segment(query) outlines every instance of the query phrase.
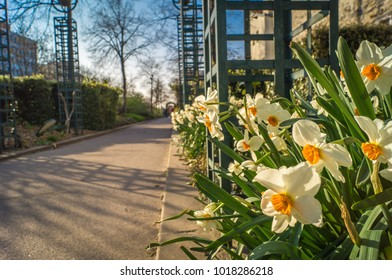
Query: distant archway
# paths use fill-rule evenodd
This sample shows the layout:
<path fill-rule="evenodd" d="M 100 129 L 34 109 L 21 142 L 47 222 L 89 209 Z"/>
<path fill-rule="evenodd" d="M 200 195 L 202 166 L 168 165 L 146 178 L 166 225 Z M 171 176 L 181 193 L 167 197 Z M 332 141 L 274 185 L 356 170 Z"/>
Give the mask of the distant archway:
<path fill-rule="evenodd" d="M 173 102 L 169 102 L 167 103 L 166 104 L 166 108 L 164 114 L 167 117 L 169 117 L 172 112 L 174 111 L 177 106 L 177 104 Z"/>

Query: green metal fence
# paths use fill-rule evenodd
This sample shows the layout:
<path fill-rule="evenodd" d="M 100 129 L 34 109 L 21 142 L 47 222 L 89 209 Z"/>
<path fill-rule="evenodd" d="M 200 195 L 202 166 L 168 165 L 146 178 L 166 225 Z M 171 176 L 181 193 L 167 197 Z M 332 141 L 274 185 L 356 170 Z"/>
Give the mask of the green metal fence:
<path fill-rule="evenodd" d="M 63 124 L 66 119 L 66 115 L 64 107 L 66 106 L 69 114 L 73 111 L 71 121 L 71 128 L 73 128 L 76 134 L 81 133 L 83 128 L 82 103 L 81 96 L 81 85 L 79 71 L 79 54 L 78 49 L 77 26 L 76 21 L 72 20 L 72 25 L 69 21 L 69 17 L 54 17 L 55 39 L 56 69 L 58 85 L 58 92 L 63 96 L 66 103 L 65 106 L 62 97 L 58 99 L 60 120 Z"/>
<path fill-rule="evenodd" d="M 201 0 L 174 1 L 172 2 L 179 11 L 179 14 L 177 18 L 178 24 L 178 44 L 179 66 L 179 78 L 182 94 L 181 93 L 182 104 L 192 103 L 191 97 L 199 94 L 203 94 L 204 90 L 204 72 L 203 49 L 203 36 L 202 13 L 202 5 Z"/>
<path fill-rule="evenodd" d="M 7 0 L 2 0 L 0 3 L 0 72 L 0 153 L 4 152 L 4 150 L 14 148 L 17 144 L 16 140 L 15 119 L 15 105 L 12 82 L 12 73 L 10 41 L 7 7 Z"/>
<path fill-rule="evenodd" d="M 205 89 L 217 89 L 219 94 L 219 102 L 229 101 L 229 96 L 235 94 L 238 89 L 252 95 L 264 89 L 260 86 L 268 84 L 272 85 L 276 94 L 289 98 L 289 93 L 293 80 L 304 77 L 305 73 L 301 68 L 299 61 L 294 59 L 288 44 L 293 40 L 304 39 L 309 50 L 311 45 L 310 31 L 314 25 L 322 21 L 329 26 L 330 57 L 319 61 L 320 64 L 328 64 L 337 69 L 338 63 L 334 53 L 338 38 L 338 0 L 318 1 L 311 0 L 305 1 L 283 0 L 268 1 L 254 0 L 203 0 L 204 57 L 205 63 Z M 209 141 L 207 146 L 208 158 L 208 173 L 210 178 L 220 183 L 229 192 L 231 187 L 229 182 L 215 176 L 213 170 L 218 165 L 227 169 L 230 159 Z M 233 145 L 232 140 L 225 130 L 225 145 Z M 219 111 L 227 109 L 224 105 L 220 105 Z"/>

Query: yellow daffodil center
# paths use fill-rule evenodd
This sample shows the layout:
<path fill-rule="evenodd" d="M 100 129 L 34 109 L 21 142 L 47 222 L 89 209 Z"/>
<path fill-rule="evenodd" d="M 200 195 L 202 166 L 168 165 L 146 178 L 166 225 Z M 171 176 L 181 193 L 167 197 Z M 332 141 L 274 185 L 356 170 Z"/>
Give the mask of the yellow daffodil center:
<path fill-rule="evenodd" d="M 209 215 L 211 214 L 205 213 L 201 216 L 204 218 L 210 218 L 213 216 Z"/>
<path fill-rule="evenodd" d="M 367 65 L 362 69 L 361 74 L 365 76 L 370 80 L 376 80 L 379 76 L 381 73 L 381 67 L 380 67 L 376 64 L 372 63 L 372 64 Z"/>
<path fill-rule="evenodd" d="M 370 160 L 377 160 L 378 158 L 382 153 L 382 149 L 379 145 L 372 143 L 366 142 L 368 143 L 362 143 L 361 146 L 364 153 Z"/>
<path fill-rule="evenodd" d="M 277 117 L 275 116 L 269 116 L 267 120 L 269 124 L 275 127 L 278 126 L 279 122 Z"/>
<path fill-rule="evenodd" d="M 209 116 L 205 116 L 205 125 L 208 129 L 211 133 L 212 131 L 212 126 Z"/>
<path fill-rule="evenodd" d="M 320 159 L 320 152 L 318 148 L 312 145 L 305 145 L 302 151 L 302 153 L 305 159 L 311 164 L 316 164 Z"/>
<path fill-rule="evenodd" d="M 258 115 L 257 114 L 257 110 L 255 106 L 252 106 L 250 107 L 249 108 L 250 115 L 251 114 L 254 116 Z"/>
<path fill-rule="evenodd" d="M 343 74 L 342 70 L 340 70 L 340 76 L 343 80 L 344 78 L 344 72 Z"/>
<path fill-rule="evenodd" d="M 250 145 L 244 141 L 243 140 L 242 145 L 244 149 L 245 150 L 249 150 L 250 149 Z"/>
<path fill-rule="evenodd" d="M 284 214 L 289 215 L 291 214 L 291 208 L 293 205 L 293 203 L 291 199 L 288 195 L 281 193 L 279 194 L 275 194 L 271 196 L 271 202 L 274 207 L 275 210 Z"/>

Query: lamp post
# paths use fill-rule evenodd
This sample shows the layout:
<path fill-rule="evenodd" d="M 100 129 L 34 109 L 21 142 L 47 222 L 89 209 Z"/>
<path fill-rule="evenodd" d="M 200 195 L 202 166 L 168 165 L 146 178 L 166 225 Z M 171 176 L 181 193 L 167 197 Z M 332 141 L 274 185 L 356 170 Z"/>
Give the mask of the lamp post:
<path fill-rule="evenodd" d="M 68 64 L 68 79 L 74 88 L 75 84 L 75 76 L 74 61 L 74 57 L 72 27 L 72 10 L 74 9 L 78 2 L 78 0 L 56 0 L 58 1 L 52 0 L 52 4 L 56 10 L 60 11 L 66 14 L 67 22 L 68 36 L 67 34 L 68 59 L 67 61 L 63 61 Z"/>
<path fill-rule="evenodd" d="M 153 76 L 155 75 L 151 74 L 150 81 L 151 79 L 151 89 L 150 104 L 150 111 L 152 117 L 153 114 Z"/>

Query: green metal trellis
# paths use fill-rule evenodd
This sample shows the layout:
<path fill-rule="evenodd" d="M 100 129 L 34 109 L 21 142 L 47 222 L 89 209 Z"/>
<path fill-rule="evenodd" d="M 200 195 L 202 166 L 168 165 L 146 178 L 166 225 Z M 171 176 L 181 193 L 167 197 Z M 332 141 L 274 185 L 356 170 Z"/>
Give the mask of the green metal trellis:
<path fill-rule="evenodd" d="M 52 0 L 52 5 L 57 11 L 62 12 L 64 16 L 54 18 L 55 44 L 56 65 L 59 99 L 58 97 L 60 122 L 65 123 L 67 119 L 67 113 L 72 115 L 69 127 L 74 129 L 75 134 L 78 134 L 83 131 L 82 99 L 81 96 L 81 84 L 79 72 L 79 54 L 78 47 L 77 26 L 76 22 L 72 17 L 72 12 L 78 4 L 78 0 Z"/>
<path fill-rule="evenodd" d="M 0 3 L 0 75 L 0 154 L 6 149 L 10 149 L 16 146 L 15 115 L 15 105 L 12 82 L 12 67 L 11 63 L 10 40 L 7 7 L 7 0 L 2 0 Z"/>
<path fill-rule="evenodd" d="M 273 83 L 275 94 L 289 98 L 289 91 L 294 80 L 305 76 L 305 72 L 301 68 L 299 61 L 293 58 L 289 45 L 290 41 L 302 35 L 307 37 L 307 46 L 310 50 L 311 38 L 310 32 L 313 25 L 323 20 L 328 22 L 329 30 L 329 45 L 330 57 L 318 61 L 322 64 L 329 64 L 334 69 L 338 69 L 338 61 L 333 53 L 336 48 L 338 37 L 338 0 L 303 0 L 277 0 L 273 1 L 251 0 L 203 0 L 204 51 L 205 69 L 205 89 L 212 88 L 217 90 L 219 94 L 219 102 L 226 102 L 233 91 L 232 84 L 239 85 L 248 93 L 255 94 L 258 89 L 254 85 L 266 82 Z M 209 141 L 207 149 L 208 157 L 208 174 L 211 179 L 219 181 L 222 187 L 229 191 L 231 190 L 230 183 L 221 178 L 215 177 L 213 170 L 217 165 L 227 169 L 230 159 Z M 293 12 L 304 11 L 305 20 L 293 28 Z M 232 146 L 232 140 L 225 130 L 225 144 Z M 220 105 L 219 111 L 227 109 L 224 105 Z"/>
<path fill-rule="evenodd" d="M 81 93 L 81 85 L 79 71 L 79 56 L 78 49 L 77 26 L 76 22 L 72 19 L 71 31 L 69 27 L 70 26 L 68 17 L 54 17 L 55 37 L 56 68 L 58 84 L 58 92 L 64 96 L 68 108 L 68 112 L 72 112 L 72 106 L 74 106 L 74 110 L 71 121 L 71 126 L 77 135 L 83 128 L 82 106 Z M 63 101 L 59 97 L 59 105 L 60 121 L 65 123 L 66 117 Z"/>
<path fill-rule="evenodd" d="M 177 0 L 173 0 L 173 4 L 178 8 L 179 14 L 177 18 L 178 24 L 178 43 L 179 65 L 179 78 L 182 94 L 182 104 L 191 103 L 191 97 L 200 94 L 204 93 L 204 72 L 203 49 L 203 37 L 202 14 L 202 5 L 201 0 L 189 0 L 185 1 Z"/>

